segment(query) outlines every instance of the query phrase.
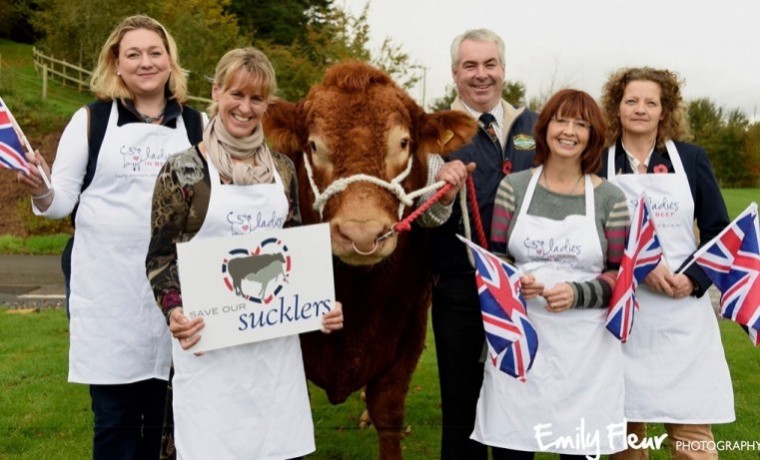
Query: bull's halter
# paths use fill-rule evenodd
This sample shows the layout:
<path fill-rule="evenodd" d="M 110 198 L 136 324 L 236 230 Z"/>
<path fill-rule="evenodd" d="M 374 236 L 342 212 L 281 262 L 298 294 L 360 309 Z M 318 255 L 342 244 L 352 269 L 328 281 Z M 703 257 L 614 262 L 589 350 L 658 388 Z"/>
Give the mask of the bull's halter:
<path fill-rule="evenodd" d="M 356 182 L 368 182 L 387 189 L 396 196 L 399 202 L 398 219 L 401 220 L 405 206 L 411 206 L 415 198 L 424 194 L 440 188 L 445 185 L 445 181 L 440 181 L 407 194 L 400 184 L 410 173 L 413 159 L 411 155 L 405 170 L 389 182 L 380 179 L 376 177 L 364 174 L 357 174 L 344 178 L 340 178 L 330 184 L 321 194 L 313 178 L 313 171 L 307 155 L 303 152 L 304 164 L 307 172 L 307 176 L 315 198 L 313 209 L 319 212 L 322 220 L 324 207 L 331 197 L 345 190 L 349 184 Z M 468 240 L 472 241 L 469 214 L 467 208 L 467 188 L 462 188 L 459 193 L 459 204 L 462 211 L 465 235 Z M 371 255 L 377 250 L 379 242 L 392 236 L 395 231 L 395 223 L 391 230 L 377 238 L 372 250 L 368 252 L 361 251 L 352 242 L 353 250 L 362 255 Z M 468 250 L 467 254 L 471 264 L 475 266 L 472 255 Z M 477 207 L 476 203 L 472 206 Z"/>
<path fill-rule="evenodd" d="M 415 198 L 441 187 L 441 183 L 432 184 L 407 194 L 401 184 L 409 174 L 412 168 L 413 158 L 411 155 L 404 171 L 388 182 L 377 177 L 365 174 L 357 174 L 337 179 L 330 184 L 321 194 L 313 178 L 313 171 L 308 156 L 304 153 L 304 164 L 306 169 L 309 182 L 315 197 L 313 209 L 319 212 L 321 220 L 323 217 L 323 212 L 328 200 L 334 196 L 344 191 L 350 184 L 358 182 L 368 182 L 385 189 L 391 192 L 399 202 L 398 215 L 399 221 L 402 217 L 405 206 L 412 206 Z"/>

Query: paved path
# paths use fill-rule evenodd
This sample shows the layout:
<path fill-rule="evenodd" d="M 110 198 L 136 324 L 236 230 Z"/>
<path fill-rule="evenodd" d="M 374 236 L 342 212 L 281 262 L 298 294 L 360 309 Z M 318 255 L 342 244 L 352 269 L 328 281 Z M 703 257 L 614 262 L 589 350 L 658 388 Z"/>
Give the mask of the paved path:
<path fill-rule="evenodd" d="M 60 266 L 60 255 L 48 256 L 0 255 L 0 305 L 9 305 L 13 307 L 62 307 L 65 303 L 64 279 Z"/>

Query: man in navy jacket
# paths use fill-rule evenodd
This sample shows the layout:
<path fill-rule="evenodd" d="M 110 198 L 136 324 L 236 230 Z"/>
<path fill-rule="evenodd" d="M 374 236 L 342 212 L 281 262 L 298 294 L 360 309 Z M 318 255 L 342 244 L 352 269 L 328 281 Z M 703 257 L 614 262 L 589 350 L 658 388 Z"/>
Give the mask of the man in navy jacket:
<path fill-rule="evenodd" d="M 441 459 L 488 459 L 487 447 L 468 438 L 473 430 L 477 402 L 483 377 L 483 354 L 485 338 L 473 268 L 467 256 L 467 248 L 455 237 L 457 233 L 464 235 L 462 213 L 456 204 L 450 218 L 444 225 L 431 230 L 431 261 L 434 274 L 432 317 L 438 363 L 442 412 Z M 473 162 L 477 165 L 472 175 L 486 239 L 490 240 L 490 229 L 496 190 L 504 175 L 532 167 L 535 150 L 533 130 L 537 115 L 527 109 L 514 107 L 501 98 L 505 75 L 504 44 L 499 36 L 487 29 L 476 29 L 457 36 L 451 45 L 452 75 L 459 94 L 450 108 L 465 112 L 479 120 L 480 129 L 471 142 L 450 156 L 467 164 Z"/>

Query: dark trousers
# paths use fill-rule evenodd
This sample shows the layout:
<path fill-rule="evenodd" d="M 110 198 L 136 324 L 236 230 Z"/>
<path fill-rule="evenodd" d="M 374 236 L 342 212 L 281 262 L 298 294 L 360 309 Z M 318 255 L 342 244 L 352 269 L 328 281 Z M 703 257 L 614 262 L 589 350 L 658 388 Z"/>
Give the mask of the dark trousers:
<path fill-rule="evenodd" d="M 128 384 L 106 385 L 90 385 L 90 392 L 94 418 L 93 460 L 157 460 L 159 456 L 166 398 L 167 382 L 156 378 Z"/>
<path fill-rule="evenodd" d="M 483 379 L 484 366 L 482 356 L 485 338 L 474 274 L 473 272 L 454 275 L 442 275 L 435 278 L 432 301 L 432 322 L 436 348 L 441 396 L 442 426 L 441 460 L 476 460 L 488 458 L 488 450 L 486 446 L 470 439 L 474 426 L 477 402 Z"/>

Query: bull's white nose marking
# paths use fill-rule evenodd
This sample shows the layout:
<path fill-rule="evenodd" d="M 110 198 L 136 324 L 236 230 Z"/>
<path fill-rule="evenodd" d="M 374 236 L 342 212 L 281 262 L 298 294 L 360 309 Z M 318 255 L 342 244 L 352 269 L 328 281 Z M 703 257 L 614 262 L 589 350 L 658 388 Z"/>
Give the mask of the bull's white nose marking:
<path fill-rule="evenodd" d="M 366 252 L 360 250 L 355 244 L 356 243 L 352 241 L 352 247 L 355 252 L 363 256 L 367 256 L 371 255 L 375 253 L 378 247 L 378 243 L 379 242 L 375 241 L 373 247 L 370 251 Z"/>

